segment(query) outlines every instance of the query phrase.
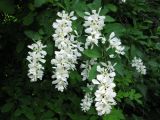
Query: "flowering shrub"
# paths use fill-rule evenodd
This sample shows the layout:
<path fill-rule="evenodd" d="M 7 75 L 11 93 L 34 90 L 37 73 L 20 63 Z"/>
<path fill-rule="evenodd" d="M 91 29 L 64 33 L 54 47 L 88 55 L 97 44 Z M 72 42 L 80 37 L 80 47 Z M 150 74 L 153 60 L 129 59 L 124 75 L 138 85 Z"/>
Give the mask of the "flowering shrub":
<path fill-rule="evenodd" d="M 9 0 L 2 0 L 0 3 L 1 17 L 1 25 L 0 36 L 1 42 L 0 47 L 2 64 L 1 89 L 2 94 L 0 96 L 2 100 L 0 104 L 1 108 L 1 112 L 0 119 L 33 120 L 96 120 L 100 119 L 107 120 L 151 120 L 149 119 L 159 120 L 159 96 L 160 86 L 159 82 L 160 72 L 159 55 L 159 17 L 159 9 L 158 5 L 160 5 L 158 1 L 151 2 L 147 0 L 119 0 L 115 1 L 97 0 L 45 0 L 23 1 L 17 1 L 9 2 Z"/>

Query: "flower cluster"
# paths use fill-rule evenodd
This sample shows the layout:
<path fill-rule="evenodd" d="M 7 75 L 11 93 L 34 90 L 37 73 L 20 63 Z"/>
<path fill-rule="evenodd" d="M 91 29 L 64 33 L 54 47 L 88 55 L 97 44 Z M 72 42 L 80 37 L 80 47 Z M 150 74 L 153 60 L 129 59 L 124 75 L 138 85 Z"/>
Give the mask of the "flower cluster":
<path fill-rule="evenodd" d="M 87 89 L 88 87 L 89 92 L 86 93 L 83 99 L 82 99 L 80 104 L 82 111 L 87 112 L 90 108 L 93 102 L 93 98 L 91 94 L 92 94 L 92 91 L 95 85 L 91 84 L 87 84 Z"/>
<path fill-rule="evenodd" d="M 106 39 L 103 37 L 102 36 L 101 31 L 103 28 L 105 24 L 104 25 L 105 16 L 101 16 L 99 15 L 100 11 L 100 8 L 97 14 L 96 11 L 97 10 L 92 10 L 92 13 L 86 12 L 85 11 L 86 16 L 84 16 L 85 21 L 84 26 L 85 28 L 86 26 L 85 33 L 87 33 L 88 34 L 86 39 L 85 48 L 85 49 L 89 49 L 88 48 L 90 45 L 92 49 L 94 45 L 94 44 L 98 46 L 98 40 L 101 39 L 102 39 L 102 43 L 106 43 L 105 42 Z"/>
<path fill-rule="evenodd" d="M 132 61 L 132 67 L 135 67 L 138 72 L 144 75 L 146 74 L 146 66 L 144 66 L 143 62 L 140 58 L 134 57 L 134 59 Z"/>
<path fill-rule="evenodd" d="M 53 23 L 53 27 L 56 32 L 52 35 L 54 40 L 56 49 L 55 53 L 55 57 L 50 61 L 53 66 L 53 73 L 52 77 L 53 79 L 52 84 L 55 84 L 55 88 L 62 92 L 67 88 L 69 75 L 70 71 L 76 69 L 76 65 L 80 56 L 81 58 L 81 53 L 84 49 L 82 46 L 82 43 L 77 40 L 78 34 L 75 30 L 72 29 L 72 22 L 77 19 L 73 12 L 67 13 L 64 11 L 56 13 L 60 17 Z M 116 75 L 114 67 L 110 61 L 106 63 L 100 62 L 96 69 L 98 74 L 95 73 L 96 77 L 95 79 L 92 79 L 92 83 L 87 85 L 90 91 L 86 91 L 84 97 L 81 101 L 80 105 L 83 112 L 85 112 L 89 110 L 94 101 L 96 109 L 99 116 L 110 113 L 113 105 L 117 105 L 115 100 L 116 94 L 114 91 L 115 86 L 114 79 Z M 107 39 L 102 35 L 101 31 L 105 25 L 104 21 L 106 16 L 100 16 L 100 8 L 99 11 L 94 10 L 90 13 L 85 11 L 86 16 L 84 16 L 85 21 L 83 25 L 85 28 L 85 32 L 87 37 L 85 44 L 85 49 L 91 48 L 91 49 L 96 45 L 97 47 L 100 39 L 103 45 Z M 45 57 L 47 53 L 43 50 L 46 46 L 39 41 L 27 47 L 33 51 L 28 52 L 27 60 L 29 61 L 29 66 L 28 75 L 32 82 L 38 79 L 42 80 L 44 67 L 42 65 L 46 62 Z M 116 37 L 115 33 L 113 31 L 108 38 L 109 46 L 107 49 L 115 50 L 114 52 L 119 55 L 125 55 L 125 48 L 122 44 L 120 39 Z M 97 65 L 97 58 L 92 59 L 84 61 L 80 66 L 82 70 L 81 74 L 83 81 L 87 80 L 89 76 L 89 72 L 91 71 L 93 65 Z M 134 57 L 132 61 L 132 67 L 136 67 L 136 70 L 142 74 L 146 74 L 146 68 L 143 64 L 142 59 Z M 109 57 L 114 59 L 115 54 L 110 54 Z M 105 55 L 104 51 L 104 56 L 99 59 L 98 60 L 104 60 Z M 96 88 L 95 94 L 93 89 L 93 88 Z M 95 96 L 93 98 L 93 92 Z M 121 0 L 124 2 L 126 0 Z"/>
<path fill-rule="evenodd" d="M 54 66 L 53 68 L 55 69 L 54 74 L 55 75 L 52 75 L 53 80 L 52 84 L 56 84 L 56 86 L 55 86 L 59 91 L 63 92 L 63 90 L 67 87 L 68 83 L 67 78 L 68 80 L 69 74 L 69 70 L 73 70 L 75 69 L 75 65 L 77 62 L 78 57 L 82 56 L 80 55 L 82 54 L 78 51 L 83 51 L 83 48 L 81 47 L 81 43 L 77 41 L 75 41 L 75 37 L 77 37 L 71 33 L 73 32 L 72 25 L 72 21 L 77 19 L 75 15 L 74 17 L 74 12 L 72 12 L 69 14 L 64 11 L 60 12 L 62 13 L 58 12 L 57 15 L 62 19 L 57 19 L 56 22 L 53 23 L 53 27 L 55 30 L 55 34 L 53 34 L 54 42 L 55 40 L 55 45 L 59 50 L 60 51 L 55 51 L 55 58 L 51 60 L 51 64 L 55 65 Z"/>
<path fill-rule="evenodd" d="M 83 76 L 82 80 L 85 81 L 83 80 L 87 80 L 89 72 L 91 69 L 92 65 L 96 64 L 97 63 L 96 60 L 98 59 L 93 59 L 89 60 L 83 61 L 85 62 L 81 64 L 80 68 L 82 68 L 83 69 L 81 73 L 82 77 Z"/>
<path fill-rule="evenodd" d="M 38 80 L 36 79 L 38 79 L 42 80 L 44 67 L 43 67 L 42 63 L 44 63 L 47 61 L 44 58 L 46 55 L 47 54 L 46 51 L 42 50 L 47 46 L 45 45 L 43 45 L 39 40 L 38 42 L 31 44 L 33 45 L 28 45 L 28 49 L 29 48 L 33 51 L 29 52 L 28 53 L 27 59 L 29 63 L 28 65 L 29 69 L 28 72 L 28 76 L 31 80 L 29 81 L 34 82 Z"/>
<path fill-rule="evenodd" d="M 80 104 L 81 106 L 82 111 L 86 112 L 90 109 L 92 102 L 93 104 L 93 99 L 90 93 L 86 93 L 84 97 L 84 99 L 82 99 Z"/>
<path fill-rule="evenodd" d="M 97 71 L 100 73 L 97 75 L 97 79 L 93 79 L 92 82 L 93 84 L 98 85 L 98 88 L 95 93 L 95 103 L 96 101 L 95 106 L 99 116 L 106 114 L 109 114 L 111 112 L 112 106 L 112 105 L 116 105 L 116 103 L 114 99 L 114 98 L 116 95 L 116 94 L 113 89 L 115 87 L 115 83 L 113 81 L 116 74 L 115 73 L 114 68 L 110 61 L 108 61 L 108 64 L 102 63 L 101 63 L 103 67 L 99 66 L 97 66 Z"/>
<path fill-rule="evenodd" d="M 124 55 L 125 54 L 124 49 L 125 51 L 125 47 L 121 45 L 121 40 L 116 37 L 114 32 L 112 32 L 109 37 L 109 41 L 110 45 L 109 48 L 114 48 L 116 53 L 119 54 Z"/>

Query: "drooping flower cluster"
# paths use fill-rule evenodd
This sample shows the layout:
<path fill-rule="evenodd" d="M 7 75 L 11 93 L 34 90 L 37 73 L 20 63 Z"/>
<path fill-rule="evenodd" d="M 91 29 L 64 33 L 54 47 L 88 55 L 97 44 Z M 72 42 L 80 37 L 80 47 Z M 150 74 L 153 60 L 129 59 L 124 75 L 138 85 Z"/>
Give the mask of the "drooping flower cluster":
<path fill-rule="evenodd" d="M 91 94 L 91 92 L 93 89 L 95 85 L 91 84 L 87 84 L 87 88 L 88 88 L 90 92 L 87 92 L 84 97 L 81 101 L 80 105 L 82 110 L 82 111 L 87 112 L 90 108 L 93 102 L 93 98 Z"/>
<path fill-rule="evenodd" d="M 114 48 L 116 53 L 119 54 L 124 55 L 125 53 L 124 49 L 125 51 L 125 47 L 121 45 L 121 40 L 120 39 L 116 37 L 114 32 L 112 32 L 109 37 L 109 40 L 108 40 L 110 44 L 109 48 Z"/>
<path fill-rule="evenodd" d="M 51 64 L 55 65 L 54 66 L 53 68 L 55 69 L 54 74 L 55 75 L 52 75 L 53 80 L 52 84 L 56 84 L 56 86 L 55 86 L 59 91 L 63 92 L 63 90 L 67 87 L 68 83 L 67 78 L 68 80 L 69 74 L 69 70 L 73 70 L 75 69 L 75 65 L 77 62 L 78 57 L 82 56 L 80 55 L 82 54 L 78 51 L 83 51 L 83 48 L 81 47 L 81 43 L 75 40 L 75 38 L 76 36 L 71 33 L 73 32 L 72 25 L 72 21 L 77 19 L 75 15 L 74 17 L 74 12 L 72 12 L 69 14 L 64 11 L 60 12 L 62 13 L 58 12 L 57 15 L 62 19 L 57 19 L 56 22 L 53 23 L 53 27 L 55 30 L 55 34 L 53 34 L 54 42 L 55 40 L 55 45 L 59 50 L 60 51 L 55 51 L 55 58 L 51 60 Z"/>
<path fill-rule="evenodd" d="M 28 55 L 26 59 L 27 59 L 29 63 L 28 66 L 29 68 L 28 73 L 28 77 L 29 77 L 31 82 L 33 82 L 37 81 L 37 79 L 43 80 L 42 79 L 43 75 L 44 71 L 43 73 L 44 68 L 42 64 L 46 62 L 46 60 L 44 59 L 47 53 L 45 53 L 47 52 L 43 50 L 46 46 L 47 45 L 43 45 L 39 40 L 38 42 L 31 44 L 33 45 L 28 45 L 28 48 L 32 49 L 31 50 L 31 52 L 28 52 Z"/>
<path fill-rule="evenodd" d="M 144 75 L 146 74 L 146 67 L 143 63 L 143 62 L 140 58 L 134 57 L 134 60 L 133 58 L 131 65 L 132 63 L 132 67 L 135 67 L 138 72 Z"/>
<path fill-rule="evenodd" d="M 100 8 L 97 14 L 96 10 L 92 10 L 92 13 L 86 12 L 85 11 L 86 16 L 84 16 L 85 21 L 84 26 L 85 28 L 86 26 L 85 30 L 85 34 L 86 33 L 88 34 L 86 39 L 85 48 L 85 49 L 89 49 L 88 48 L 90 45 L 92 49 L 94 45 L 94 44 L 98 46 L 98 42 L 101 38 L 103 44 L 104 42 L 105 44 L 106 39 L 103 37 L 102 36 L 101 31 L 103 28 L 105 24 L 104 25 L 105 16 L 101 16 L 99 15 L 100 11 Z"/>
<path fill-rule="evenodd" d="M 95 106 L 99 116 L 106 114 L 109 114 L 111 112 L 112 106 L 112 105 L 116 105 L 116 103 L 114 99 L 114 98 L 116 95 L 116 94 L 113 89 L 115 87 L 115 83 L 113 81 L 116 74 L 115 73 L 114 68 L 110 61 L 108 61 L 108 64 L 102 63 L 101 63 L 103 67 L 99 66 L 97 66 L 97 71 L 100 73 L 97 75 L 97 79 L 93 79 L 92 82 L 93 84 L 98 85 L 98 87 L 95 93 L 95 103 L 96 101 Z"/>
<path fill-rule="evenodd" d="M 81 106 L 82 111 L 86 112 L 90 109 L 92 102 L 93 104 L 93 99 L 90 93 L 86 93 L 83 99 L 82 99 L 80 104 Z"/>
<path fill-rule="evenodd" d="M 82 63 L 80 67 L 83 69 L 81 73 L 81 74 L 83 78 L 82 79 L 83 81 L 88 79 L 88 75 L 90 70 L 91 70 L 92 65 L 96 64 L 97 63 L 96 60 L 98 59 L 90 59 L 92 60 L 87 60 L 83 62 L 85 63 Z"/>

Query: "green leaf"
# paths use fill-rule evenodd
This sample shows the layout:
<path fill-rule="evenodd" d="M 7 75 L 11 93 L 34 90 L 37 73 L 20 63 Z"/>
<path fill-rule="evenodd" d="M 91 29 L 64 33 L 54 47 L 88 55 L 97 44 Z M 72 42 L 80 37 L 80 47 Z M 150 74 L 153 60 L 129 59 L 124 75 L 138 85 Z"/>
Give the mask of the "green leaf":
<path fill-rule="evenodd" d="M 143 57 L 143 53 L 133 44 L 131 46 L 131 52 L 130 50 L 132 58 L 136 56 L 139 57 L 143 58 L 141 57 Z"/>
<path fill-rule="evenodd" d="M 35 0 L 34 3 L 34 4 L 36 7 L 40 7 L 41 6 L 47 2 L 49 1 L 47 0 Z"/>
<path fill-rule="evenodd" d="M 12 1 L 8 0 L 0 0 L 0 11 L 4 11 L 2 12 L 9 14 L 13 14 L 15 11 L 15 7 Z"/>
<path fill-rule="evenodd" d="M 119 75 L 120 74 L 122 76 L 124 76 L 125 71 L 123 65 L 124 64 L 118 63 L 117 63 L 115 67 L 115 68 Z"/>
<path fill-rule="evenodd" d="M 80 17 L 84 18 L 84 14 L 85 15 L 83 11 L 77 10 L 75 10 L 75 11 L 79 17 Z"/>
<path fill-rule="evenodd" d="M 12 103 L 7 103 L 1 108 L 1 112 L 6 113 L 4 112 L 9 112 L 14 106 L 14 104 Z"/>
<path fill-rule="evenodd" d="M 97 48 L 92 48 L 94 49 L 90 49 L 84 50 L 83 54 L 87 56 L 87 57 L 94 58 L 100 58 L 102 55 L 99 49 Z"/>
<path fill-rule="evenodd" d="M 94 65 L 93 66 L 89 72 L 89 76 L 88 79 L 91 80 L 95 78 L 96 78 L 97 74 L 97 65 L 98 64 Z"/>
<path fill-rule="evenodd" d="M 50 119 L 54 116 L 54 112 L 53 112 L 49 110 L 48 110 L 42 114 L 41 119 L 42 120 L 46 120 Z"/>
<path fill-rule="evenodd" d="M 118 109 L 112 109 L 111 113 L 109 115 L 105 115 L 103 118 L 103 120 L 124 120 L 125 118 L 122 112 L 122 110 Z"/>
<path fill-rule="evenodd" d="M 109 11 L 108 7 L 106 6 L 104 6 L 102 10 L 101 8 L 100 15 L 104 15 L 108 13 Z"/>
<path fill-rule="evenodd" d="M 86 11 L 87 7 L 86 3 L 83 1 L 79 1 L 75 0 L 75 2 L 73 4 L 73 8 L 77 15 L 83 18 L 85 14 L 83 13 Z M 81 25 L 80 24 L 80 26 L 81 26 Z"/>
<path fill-rule="evenodd" d="M 19 109 L 16 109 L 15 113 L 14 111 L 14 116 L 17 117 L 21 115 L 22 114 L 22 110 L 18 108 Z"/>
<path fill-rule="evenodd" d="M 105 20 L 107 22 L 114 22 L 116 20 L 110 16 L 106 15 L 108 16 L 104 16 L 106 17 Z"/>
<path fill-rule="evenodd" d="M 78 81 L 81 81 L 81 75 L 76 71 L 70 71 L 70 76 L 69 74 L 71 81 L 71 83 L 74 84 Z"/>
<path fill-rule="evenodd" d="M 48 55 L 52 56 L 54 52 L 53 49 L 54 49 L 54 45 L 53 42 L 49 41 L 47 41 L 47 46 L 46 50 Z"/>
<path fill-rule="evenodd" d="M 30 13 L 26 16 L 23 18 L 23 23 L 24 25 L 28 25 L 32 24 L 34 20 L 34 15 L 35 17 L 36 13 L 31 13 L 33 12 Z"/>
<path fill-rule="evenodd" d="M 119 35 L 123 35 L 123 32 L 124 34 L 126 30 L 125 27 L 118 23 L 109 23 L 111 24 L 106 24 L 104 29 L 106 34 L 107 32 L 109 34 L 114 31 L 116 34 L 116 35 L 121 36 Z"/>
<path fill-rule="evenodd" d="M 33 109 L 27 106 L 23 106 L 22 109 L 23 114 L 30 120 L 35 120 L 35 116 L 33 112 Z"/>
<path fill-rule="evenodd" d="M 92 10 L 98 10 L 101 6 L 101 0 L 94 0 L 92 3 L 88 4 L 88 7 Z"/>
<path fill-rule="evenodd" d="M 34 40 L 41 40 L 42 36 L 37 32 L 29 30 L 28 31 L 24 31 L 25 35 L 31 39 Z"/>
<path fill-rule="evenodd" d="M 25 45 L 25 42 L 24 41 L 20 41 L 20 43 L 19 41 L 16 47 L 16 52 L 19 53 L 22 51 Z"/>
<path fill-rule="evenodd" d="M 116 6 L 112 4 L 108 4 L 107 7 L 110 11 L 115 12 L 117 11 L 117 7 Z"/>

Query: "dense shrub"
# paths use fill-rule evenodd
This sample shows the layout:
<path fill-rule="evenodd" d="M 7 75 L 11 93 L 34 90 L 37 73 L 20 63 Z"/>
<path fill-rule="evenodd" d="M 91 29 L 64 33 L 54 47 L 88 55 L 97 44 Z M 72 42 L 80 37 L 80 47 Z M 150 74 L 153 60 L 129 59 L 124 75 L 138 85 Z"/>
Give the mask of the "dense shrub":
<path fill-rule="evenodd" d="M 12 0 L 0 0 L 0 55 L 1 61 L 0 78 L 0 119 L 5 120 L 85 120 L 96 120 L 100 119 L 107 120 L 159 120 L 160 114 L 160 62 L 160 37 L 160 0 L 126 0 L 126 2 L 115 0 Z M 113 63 L 117 63 L 115 67 L 116 75 L 114 81 L 116 85 L 115 90 L 117 94 L 116 99 L 117 105 L 113 106 L 110 114 L 98 116 L 94 104 L 88 112 L 83 112 L 80 105 L 81 101 L 84 97 L 85 92 L 89 91 L 87 87 L 87 82 L 82 80 L 80 65 L 84 60 L 88 60 L 92 58 L 98 58 L 98 62 L 106 62 L 111 59 L 108 57 L 113 51 L 106 51 L 107 47 L 102 44 L 88 51 L 83 51 L 81 59 L 78 59 L 77 70 L 71 71 L 70 72 L 68 80 L 69 84 L 63 92 L 59 92 L 52 83 L 52 68 L 51 61 L 54 57 L 54 51 L 58 51 L 52 36 L 55 31 L 52 26 L 53 22 L 55 22 L 57 18 L 57 12 L 64 10 L 68 12 L 75 11 L 74 15 L 76 15 L 78 19 L 73 24 L 73 29 L 77 30 L 80 37 L 77 39 L 83 43 L 86 38 L 83 25 L 84 21 L 84 12 L 89 12 L 94 9 L 99 10 L 101 7 L 101 13 L 99 14 L 106 16 L 104 29 L 101 31 L 107 40 L 111 32 L 115 32 L 125 47 L 125 55 L 116 57 L 113 61 Z M 26 58 L 30 50 L 27 46 L 38 41 L 36 40 L 41 40 L 46 46 L 45 50 L 47 53 L 45 60 L 43 81 L 31 82 L 27 75 L 28 73 L 28 62 Z M 131 65 L 132 60 L 135 56 L 142 59 L 147 71 L 147 75 L 142 75 L 135 70 Z M 94 78 L 96 78 L 96 65 L 93 65 L 89 73 L 89 83 Z"/>

